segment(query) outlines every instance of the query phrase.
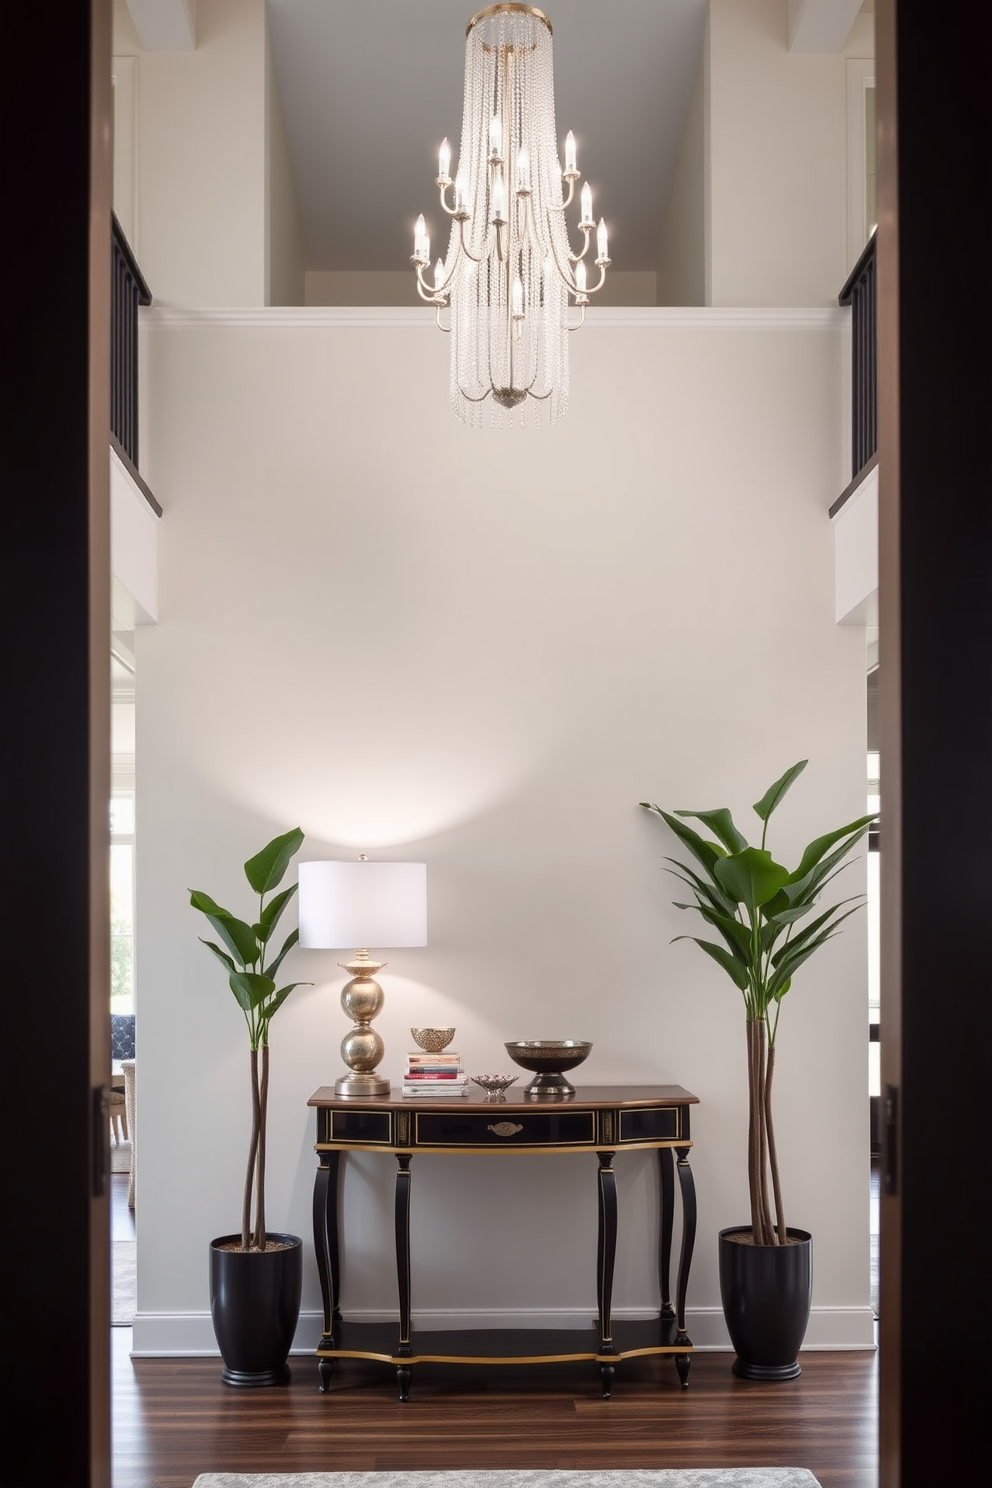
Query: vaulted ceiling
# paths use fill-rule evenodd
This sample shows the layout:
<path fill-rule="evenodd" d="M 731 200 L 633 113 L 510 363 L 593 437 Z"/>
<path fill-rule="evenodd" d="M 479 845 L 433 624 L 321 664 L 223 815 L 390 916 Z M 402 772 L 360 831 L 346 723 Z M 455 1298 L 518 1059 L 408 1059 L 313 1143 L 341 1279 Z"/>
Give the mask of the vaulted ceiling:
<path fill-rule="evenodd" d="M 479 4 L 472 0 L 266 0 L 273 62 L 307 242 L 308 268 L 331 270 L 408 270 L 413 222 L 420 211 L 439 218 L 434 181 L 439 141 L 447 135 L 456 151 L 460 130 L 466 25 Z M 617 270 L 650 271 L 656 267 L 664 208 L 701 52 L 710 0 L 549 0 L 548 16 L 554 29 L 556 113 L 559 137 L 572 128 L 579 144 L 579 168 L 594 188 L 595 214 L 606 217 L 612 256 Z M 797 51 L 839 51 L 861 6 L 861 0 L 781 0 L 783 41 Z M 196 46 L 196 0 L 126 0 L 143 47 L 175 51 Z"/>

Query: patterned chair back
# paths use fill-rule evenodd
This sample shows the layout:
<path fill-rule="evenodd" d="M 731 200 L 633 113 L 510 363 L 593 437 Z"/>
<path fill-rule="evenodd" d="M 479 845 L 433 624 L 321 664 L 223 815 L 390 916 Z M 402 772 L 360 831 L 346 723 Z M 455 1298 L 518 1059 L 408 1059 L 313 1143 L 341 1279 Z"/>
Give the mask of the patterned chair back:
<path fill-rule="evenodd" d="M 111 1060 L 131 1059 L 135 1057 L 135 1014 L 111 1014 Z"/>

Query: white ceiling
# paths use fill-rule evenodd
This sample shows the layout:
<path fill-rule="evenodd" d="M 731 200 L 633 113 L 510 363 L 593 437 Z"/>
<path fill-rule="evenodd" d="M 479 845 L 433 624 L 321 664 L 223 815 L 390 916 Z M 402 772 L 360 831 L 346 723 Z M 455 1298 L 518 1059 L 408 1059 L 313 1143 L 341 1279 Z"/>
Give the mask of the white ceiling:
<path fill-rule="evenodd" d="M 481 5 L 470 0 L 267 0 L 272 52 L 308 247 L 308 268 L 327 270 L 408 271 L 415 217 L 424 211 L 435 242 L 441 241 L 443 219 L 434 182 L 439 142 L 447 135 L 456 156 L 460 132 L 466 25 Z M 572 128 L 579 145 L 578 166 L 593 187 L 595 216 L 605 216 L 615 270 L 655 270 L 663 212 L 701 51 L 709 0 L 551 0 L 544 8 L 553 26 L 556 111 L 559 138 Z"/>

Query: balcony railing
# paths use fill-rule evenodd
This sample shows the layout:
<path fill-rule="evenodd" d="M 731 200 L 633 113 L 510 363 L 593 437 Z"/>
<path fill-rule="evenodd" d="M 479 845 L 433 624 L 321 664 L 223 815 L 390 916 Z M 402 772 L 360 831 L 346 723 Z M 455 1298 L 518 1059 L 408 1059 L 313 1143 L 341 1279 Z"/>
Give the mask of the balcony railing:
<path fill-rule="evenodd" d="M 111 433 L 120 453 L 126 457 L 135 472 L 138 468 L 138 306 L 151 304 L 152 296 L 115 214 L 112 219 L 111 282 Z"/>
<path fill-rule="evenodd" d="M 852 485 L 857 484 L 861 475 L 873 462 L 877 453 L 877 410 L 878 404 L 877 353 L 876 236 L 873 232 L 838 298 L 839 305 L 852 307 Z"/>

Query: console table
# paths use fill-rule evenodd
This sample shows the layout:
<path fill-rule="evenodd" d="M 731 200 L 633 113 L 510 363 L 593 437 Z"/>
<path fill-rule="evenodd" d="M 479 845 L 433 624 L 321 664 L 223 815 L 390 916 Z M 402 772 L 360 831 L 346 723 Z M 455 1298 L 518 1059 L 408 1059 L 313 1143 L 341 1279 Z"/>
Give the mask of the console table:
<path fill-rule="evenodd" d="M 373 1359 L 395 1366 L 401 1402 L 408 1399 L 413 1366 L 422 1363 L 542 1363 L 587 1360 L 599 1366 L 604 1397 L 610 1398 L 616 1364 L 626 1356 L 671 1354 L 683 1388 L 687 1386 L 692 1346 L 685 1329 L 685 1300 L 696 1225 L 695 1191 L 689 1161 L 689 1108 L 699 1099 L 679 1086 L 586 1088 L 569 1097 L 487 1100 L 482 1093 L 444 1100 L 405 1098 L 398 1092 L 359 1101 L 337 1097 L 332 1087 L 321 1087 L 307 1103 L 316 1108 L 318 1164 L 313 1199 L 314 1242 L 323 1301 L 323 1333 L 317 1350 L 320 1391 L 328 1390 L 335 1359 Z M 596 1290 L 598 1317 L 588 1328 L 562 1329 L 521 1328 L 414 1331 L 411 1319 L 410 1207 L 413 1157 L 420 1151 L 445 1154 L 584 1153 L 597 1158 L 598 1226 Z M 399 1318 L 390 1324 L 346 1321 L 340 1311 L 339 1170 L 343 1152 L 377 1152 L 393 1156 L 397 1163 L 394 1214 Z M 660 1171 L 659 1271 L 661 1306 L 656 1318 L 612 1322 L 611 1309 L 618 1213 L 614 1159 L 618 1152 L 657 1149 Z M 676 1171 L 682 1205 L 682 1236 L 673 1306 L 670 1282 Z"/>

